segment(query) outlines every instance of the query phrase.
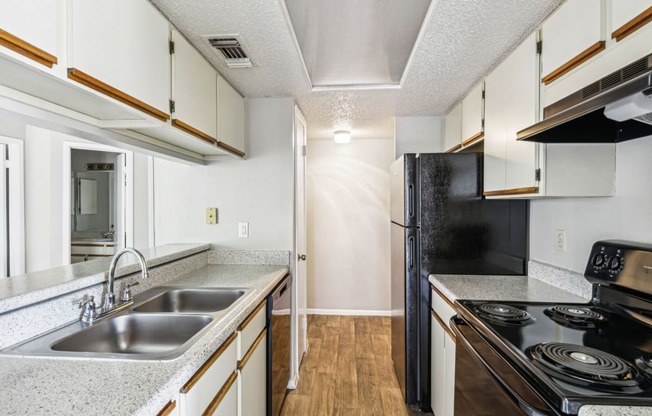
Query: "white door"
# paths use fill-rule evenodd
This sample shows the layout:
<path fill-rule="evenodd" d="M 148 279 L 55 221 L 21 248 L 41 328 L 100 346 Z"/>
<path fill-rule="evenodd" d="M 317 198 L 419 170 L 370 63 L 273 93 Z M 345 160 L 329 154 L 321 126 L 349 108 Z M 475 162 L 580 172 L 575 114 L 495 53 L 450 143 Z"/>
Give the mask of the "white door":
<path fill-rule="evenodd" d="M 297 353 L 293 360 L 294 368 L 292 374 L 298 374 L 300 364 L 304 354 L 308 349 L 307 338 L 307 252 L 306 221 L 305 176 L 307 135 L 306 134 L 306 121 L 298 107 L 295 107 L 295 211 L 295 236 L 294 265 L 295 273 L 294 278 L 296 314 L 296 322 L 295 327 L 297 335 L 296 348 Z"/>
<path fill-rule="evenodd" d="M 126 168 L 126 155 L 122 153 L 117 155 L 114 175 L 114 197 L 115 199 L 113 204 L 114 214 L 114 224 L 116 251 L 117 251 L 125 247 L 127 243 L 126 238 L 126 202 L 127 197 L 126 192 L 127 175 Z"/>
<path fill-rule="evenodd" d="M 8 224 L 8 204 L 7 173 L 6 163 L 7 157 L 7 145 L 3 144 L 0 144 L 0 278 L 9 276 L 9 236 L 7 224 Z"/>

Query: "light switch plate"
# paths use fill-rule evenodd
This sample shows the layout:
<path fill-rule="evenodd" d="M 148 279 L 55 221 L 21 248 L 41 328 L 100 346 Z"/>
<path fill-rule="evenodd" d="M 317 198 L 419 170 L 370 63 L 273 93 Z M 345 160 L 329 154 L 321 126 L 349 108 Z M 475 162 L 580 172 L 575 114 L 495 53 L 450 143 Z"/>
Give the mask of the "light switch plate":
<path fill-rule="evenodd" d="M 206 224 L 217 224 L 217 208 L 207 208 L 206 211 Z"/>
<path fill-rule="evenodd" d="M 238 223 L 238 237 L 241 238 L 248 238 L 248 222 L 242 222 Z"/>

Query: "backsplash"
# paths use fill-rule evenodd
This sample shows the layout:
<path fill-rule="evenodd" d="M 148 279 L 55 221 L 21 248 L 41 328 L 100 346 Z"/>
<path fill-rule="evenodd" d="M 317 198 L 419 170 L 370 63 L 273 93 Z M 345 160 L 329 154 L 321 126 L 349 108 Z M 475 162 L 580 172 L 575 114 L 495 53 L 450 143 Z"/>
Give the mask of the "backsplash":
<path fill-rule="evenodd" d="M 575 272 L 544 263 L 531 260 L 528 264 L 528 276 L 564 290 L 576 295 L 589 299 L 592 297 L 592 285 L 585 279 L 583 275 Z"/>
<path fill-rule="evenodd" d="M 248 265 L 273 265 L 290 266 L 290 258 L 291 252 L 284 250 L 240 250 L 218 249 L 212 249 L 208 254 L 208 264 L 215 264 Z"/>

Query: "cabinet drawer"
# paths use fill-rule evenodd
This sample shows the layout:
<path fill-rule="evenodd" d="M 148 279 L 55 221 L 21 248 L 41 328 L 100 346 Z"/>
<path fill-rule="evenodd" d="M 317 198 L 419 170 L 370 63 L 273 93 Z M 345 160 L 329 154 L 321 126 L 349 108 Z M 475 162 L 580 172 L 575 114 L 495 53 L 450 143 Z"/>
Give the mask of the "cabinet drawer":
<path fill-rule="evenodd" d="M 234 332 L 225 342 L 191 378 L 182 388 L 180 392 L 180 406 L 182 415 L 201 415 L 213 404 L 218 397 L 222 387 L 230 380 L 236 370 L 237 352 L 236 334 Z"/>
<path fill-rule="evenodd" d="M 432 286 L 432 309 L 446 325 L 450 328 L 450 318 L 457 314 L 455 310 L 448 299 L 436 289 Z"/>
<path fill-rule="evenodd" d="M 242 322 L 238 328 L 238 338 L 237 359 L 241 360 L 245 355 L 266 326 L 266 299 Z"/>

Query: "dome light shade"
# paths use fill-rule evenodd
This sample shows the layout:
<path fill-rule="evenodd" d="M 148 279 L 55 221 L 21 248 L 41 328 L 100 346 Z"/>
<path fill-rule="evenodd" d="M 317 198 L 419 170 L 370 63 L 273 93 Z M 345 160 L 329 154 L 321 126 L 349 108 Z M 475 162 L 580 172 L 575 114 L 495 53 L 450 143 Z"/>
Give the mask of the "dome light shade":
<path fill-rule="evenodd" d="M 334 141 L 339 144 L 345 144 L 350 142 L 351 138 L 350 131 L 344 130 L 339 130 L 334 132 Z"/>

